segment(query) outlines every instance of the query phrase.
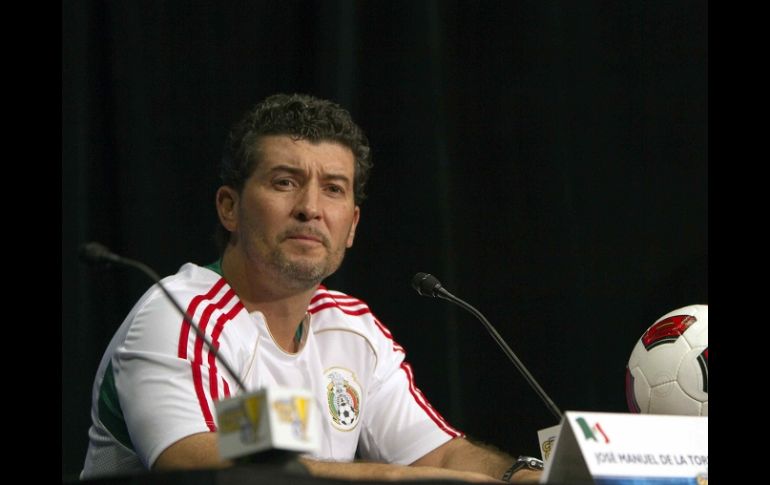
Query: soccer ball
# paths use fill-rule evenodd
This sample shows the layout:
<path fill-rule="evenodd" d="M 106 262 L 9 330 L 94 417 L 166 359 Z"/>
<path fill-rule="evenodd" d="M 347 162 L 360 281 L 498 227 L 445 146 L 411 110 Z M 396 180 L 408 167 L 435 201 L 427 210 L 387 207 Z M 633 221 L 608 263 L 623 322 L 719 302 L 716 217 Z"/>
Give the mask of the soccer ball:
<path fill-rule="evenodd" d="M 708 416 L 708 305 L 690 305 L 667 313 L 650 326 L 637 343 L 631 353 L 626 370 L 626 395 L 629 411 L 639 413 Z"/>
<path fill-rule="evenodd" d="M 352 406 L 349 403 L 345 402 L 339 406 L 339 421 L 342 425 L 347 426 L 352 425 L 355 421 L 357 417 Z"/>

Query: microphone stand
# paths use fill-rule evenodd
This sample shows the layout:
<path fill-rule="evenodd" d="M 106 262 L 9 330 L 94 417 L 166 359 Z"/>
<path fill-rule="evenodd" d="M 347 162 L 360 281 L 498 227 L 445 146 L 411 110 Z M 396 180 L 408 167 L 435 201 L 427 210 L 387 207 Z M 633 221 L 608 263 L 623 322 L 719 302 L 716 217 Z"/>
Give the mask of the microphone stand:
<path fill-rule="evenodd" d="M 551 413 L 560 421 L 564 417 L 562 413 L 520 360 L 484 315 L 473 306 L 461 299 L 455 296 L 443 287 L 437 278 L 429 274 L 423 273 L 417 273 L 413 279 L 412 285 L 418 293 L 424 296 L 437 297 L 453 303 L 461 307 L 472 314 L 479 319 L 509 359 L 513 363 L 529 384 L 543 401 Z"/>
<path fill-rule="evenodd" d="M 96 242 L 91 242 L 81 246 L 79 251 L 81 259 L 90 264 L 103 265 L 116 264 L 131 267 L 137 269 L 153 280 L 158 286 L 167 298 L 182 316 L 185 322 L 193 328 L 199 338 L 203 340 L 209 352 L 213 354 L 216 360 L 223 366 L 240 388 L 241 391 L 246 392 L 246 386 L 226 360 L 221 358 L 217 348 L 213 345 L 208 337 L 193 320 L 191 316 L 185 311 L 176 299 L 170 293 L 162 283 L 158 274 L 148 266 L 142 262 L 120 256 L 111 252 L 108 248 L 101 244 Z"/>

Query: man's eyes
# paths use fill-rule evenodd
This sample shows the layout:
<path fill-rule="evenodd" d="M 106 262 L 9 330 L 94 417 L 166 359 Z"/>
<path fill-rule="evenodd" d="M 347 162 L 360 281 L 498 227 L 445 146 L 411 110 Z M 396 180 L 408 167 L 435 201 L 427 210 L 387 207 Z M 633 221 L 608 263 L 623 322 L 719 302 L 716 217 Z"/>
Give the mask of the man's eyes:
<path fill-rule="evenodd" d="M 289 177 L 285 177 L 283 178 L 278 178 L 272 181 L 274 187 L 280 190 L 286 190 L 296 188 L 300 186 L 300 184 L 296 179 Z M 321 188 L 329 194 L 335 196 L 345 195 L 347 192 L 346 187 L 341 184 L 335 183 L 328 183 Z"/>
<path fill-rule="evenodd" d="M 290 188 L 296 186 L 296 182 L 293 180 L 289 178 L 280 178 L 282 179 L 277 179 L 273 181 L 273 185 L 280 188 Z"/>

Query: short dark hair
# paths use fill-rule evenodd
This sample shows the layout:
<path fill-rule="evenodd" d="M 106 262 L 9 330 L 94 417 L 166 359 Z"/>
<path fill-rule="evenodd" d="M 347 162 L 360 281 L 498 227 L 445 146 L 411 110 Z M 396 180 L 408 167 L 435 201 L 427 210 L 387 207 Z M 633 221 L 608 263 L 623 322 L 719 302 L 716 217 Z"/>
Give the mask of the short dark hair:
<path fill-rule="evenodd" d="M 220 177 L 223 184 L 235 189 L 240 193 L 246 181 L 253 172 L 258 162 L 258 142 L 261 137 L 267 135 L 288 135 L 295 139 L 303 139 L 314 142 L 321 141 L 334 141 L 348 147 L 354 155 L 354 198 L 357 205 L 361 204 L 365 198 L 364 188 L 371 168 L 370 149 L 368 140 L 362 130 L 352 119 L 349 112 L 334 102 L 303 94 L 275 94 L 263 100 L 234 125 L 227 137 L 220 168 Z M 229 232 L 219 223 L 215 237 L 220 250 L 223 251 L 229 239 Z"/>

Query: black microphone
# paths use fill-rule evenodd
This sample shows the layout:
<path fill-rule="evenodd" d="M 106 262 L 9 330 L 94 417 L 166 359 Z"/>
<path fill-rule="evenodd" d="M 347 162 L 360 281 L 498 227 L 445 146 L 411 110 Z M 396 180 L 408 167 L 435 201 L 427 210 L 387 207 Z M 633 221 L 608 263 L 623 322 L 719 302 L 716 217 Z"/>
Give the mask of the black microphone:
<path fill-rule="evenodd" d="M 551 413 L 561 422 L 562 417 L 562 413 L 515 354 L 488 320 L 474 307 L 452 294 L 443 287 L 437 278 L 429 274 L 420 272 L 415 275 L 412 280 L 412 285 L 419 295 L 431 297 L 436 297 L 444 299 L 458 305 L 468 311 L 480 320 L 498 344 L 542 400 Z"/>
<path fill-rule="evenodd" d="M 121 258 L 110 251 L 107 247 L 100 243 L 96 242 L 91 242 L 81 245 L 78 252 L 81 260 L 90 264 L 95 265 L 114 263 L 120 263 Z"/>
<path fill-rule="evenodd" d="M 112 266 L 111 264 L 126 266 L 138 269 L 154 281 L 188 324 L 194 329 L 199 338 L 201 338 L 205 344 L 207 349 L 222 365 L 240 387 L 241 391 L 246 392 L 246 386 L 226 361 L 220 357 L 218 350 L 201 330 L 188 313 L 184 310 L 176 299 L 170 294 L 162 283 L 157 273 L 144 263 L 138 261 L 123 257 L 111 252 L 107 247 L 100 243 L 96 242 L 90 242 L 81 245 L 78 252 L 81 260 L 89 264 L 104 267 Z"/>

